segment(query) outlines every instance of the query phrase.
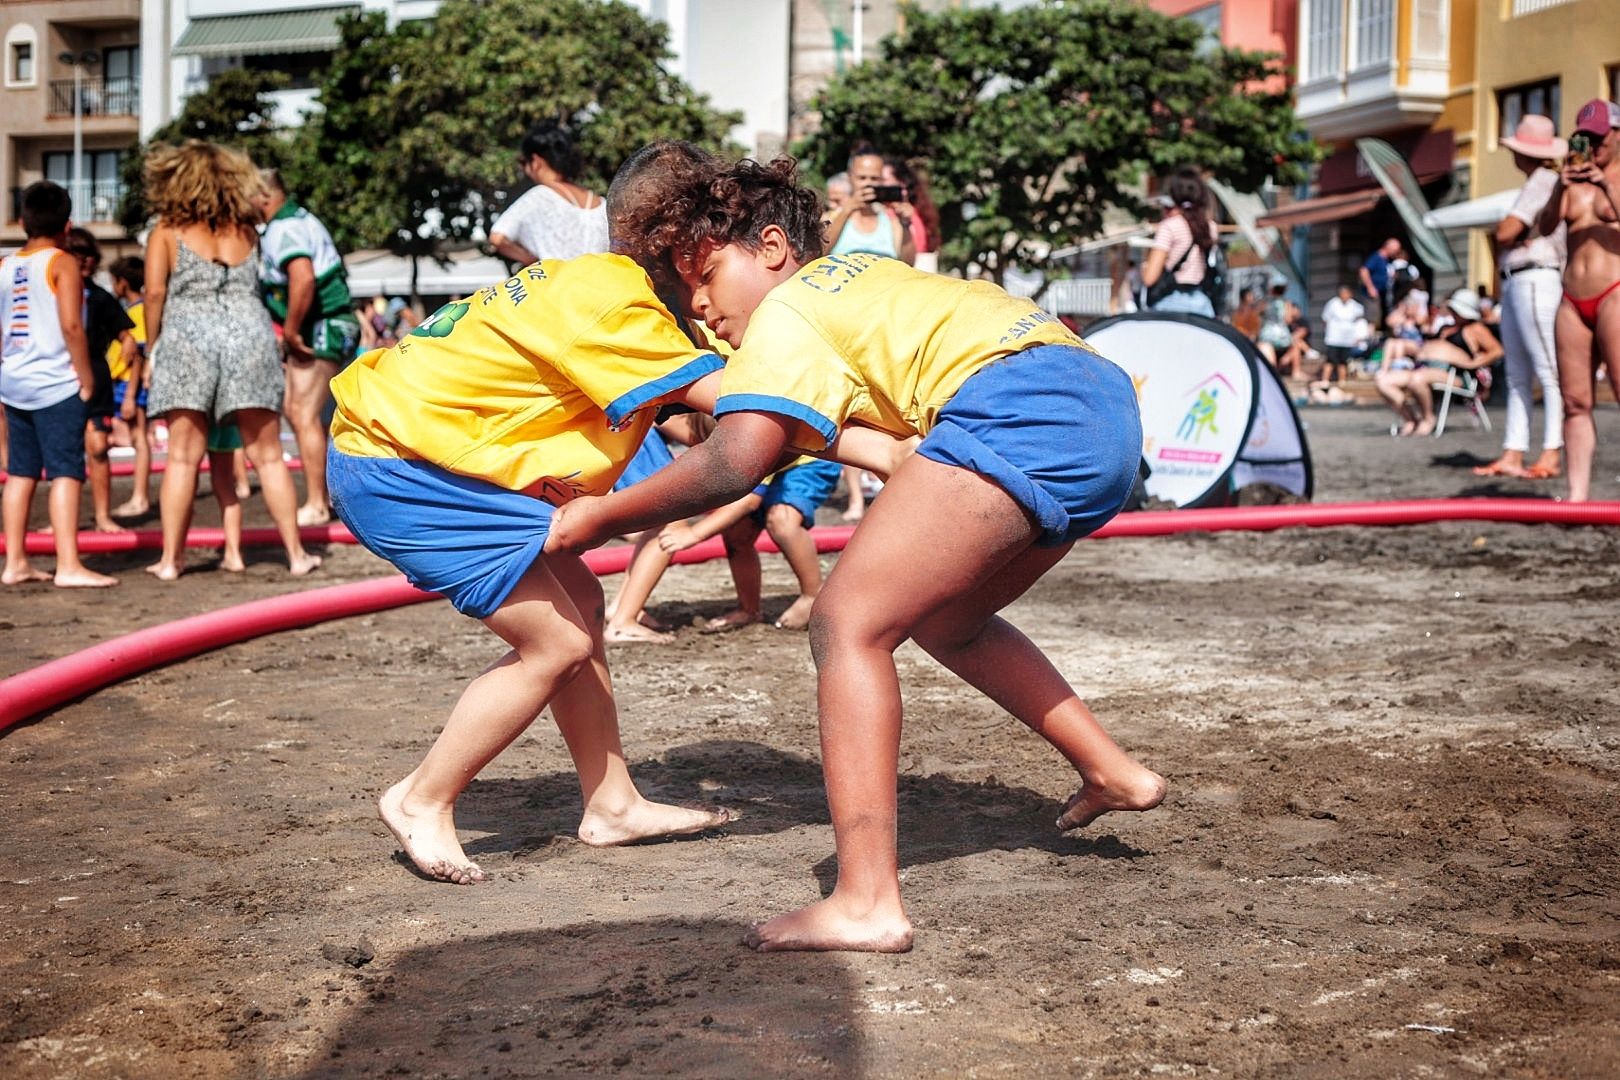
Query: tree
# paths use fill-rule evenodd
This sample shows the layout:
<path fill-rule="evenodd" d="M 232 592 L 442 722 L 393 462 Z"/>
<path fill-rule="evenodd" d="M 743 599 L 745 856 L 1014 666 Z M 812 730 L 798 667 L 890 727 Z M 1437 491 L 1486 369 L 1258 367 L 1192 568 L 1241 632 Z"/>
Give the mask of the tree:
<path fill-rule="evenodd" d="M 446 0 L 432 22 L 407 22 L 390 32 L 377 12 L 343 21 L 341 43 L 319 89 L 320 110 L 300 133 L 295 185 L 322 216 L 343 246 L 381 246 L 403 254 L 424 254 L 485 231 L 520 179 L 514 156 L 524 131 L 542 118 L 572 123 L 586 167 L 580 182 L 601 191 L 627 154 L 656 137 L 676 137 L 718 148 L 739 117 L 710 109 L 706 100 L 660 66 L 669 55 L 666 30 L 623 3 L 594 0 Z"/>
<path fill-rule="evenodd" d="M 233 69 L 215 76 L 204 90 L 187 97 L 177 118 L 155 131 L 148 141 L 138 144 L 125 157 L 120 170 L 125 192 L 117 219 L 131 234 L 143 227 L 149 216 L 144 190 L 143 169 L 146 156 L 155 145 L 176 145 L 187 139 L 195 138 L 230 145 L 247 153 L 261 167 L 281 167 L 290 154 L 288 131 L 277 122 L 274 102 L 268 95 L 285 86 L 286 77 L 278 73 Z"/>
<path fill-rule="evenodd" d="M 955 267 L 978 262 L 998 283 L 1009 265 L 1048 268 L 1052 250 L 1098 235 L 1108 206 L 1145 214 L 1138 186 L 1145 173 L 1159 174 L 1193 163 L 1241 191 L 1255 190 L 1268 176 L 1282 183 L 1299 182 L 1318 152 L 1299 126 L 1275 56 L 1208 46 L 1201 27 L 1125 0 L 1051 0 L 1014 10 L 908 11 L 905 33 L 884 40 L 880 57 L 832 81 L 812 104 L 821 114 L 821 127 L 796 149 L 825 175 L 841 170 L 852 147 L 862 139 L 925 164 L 942 220 L 944 262 Z"/>

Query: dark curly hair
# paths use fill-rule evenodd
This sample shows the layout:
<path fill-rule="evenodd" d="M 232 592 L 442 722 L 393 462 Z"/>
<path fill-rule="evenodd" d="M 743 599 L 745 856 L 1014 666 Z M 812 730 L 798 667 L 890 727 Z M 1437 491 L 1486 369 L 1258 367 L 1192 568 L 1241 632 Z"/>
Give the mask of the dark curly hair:
<path fill-rule="evenodd" d="M 582 171 L 582 158 L 568 129 L 555 121 L 540 121 L 529 129 L 521 141 L 519 151 L 520 159 L 526 161 L 532 157 L 540 157 L 566 181 L 574 181 Z"/>
<path fill-rule="evenodd" d="M 798 184 L 796 162 L 783 156 L 765 165 L 749 159 L 731 163 L 683 141 L 658 141 L 634 153 L 619 170 L 608 192 L 607 207 L 613 250 L 636 260 L 661 285 L 676 278 L 678 268 L 708 245 L 723 246 L 734 243 L 755 251 L 765 227 L 774 224 L 783 229 L 796 256 L 804 263 L 821 256 L 823 249 L 819 195 Z"/>

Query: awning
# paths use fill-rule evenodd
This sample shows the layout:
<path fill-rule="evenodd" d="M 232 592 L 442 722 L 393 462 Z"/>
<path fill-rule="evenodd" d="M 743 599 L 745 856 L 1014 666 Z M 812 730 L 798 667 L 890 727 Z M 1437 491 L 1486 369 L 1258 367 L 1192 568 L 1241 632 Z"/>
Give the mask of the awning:
<path fill-rule="evenodd" d="M 317 52 L 335 49 L 342 39 L 337 26 L 340 17 L 360 11 L 359 4 L 325 8 L 227 16 L 192 18 L 172 50 L 174 56 L 221 57 Z"/>
<path fill-rule="evenodd" d="M 1382 189 L 1369 189 L 1346 194 L 1326 196 L 1298 201 L 1265 214 L 1256 219 L 1256 225 L 1263 227 L 1295 227 L 1342 220 L 1364 213 L 1372 209 L 1384 196 Z"/>
<path fill-rule="evenodd" d="M 1493 228 L 1502 221 L 1517 200 L 1520 189 L 1516 188 L 1478 198 L 1437 208 L 1427 213 L 1423 219 L 1425 224 L 1433 228 Z"/>

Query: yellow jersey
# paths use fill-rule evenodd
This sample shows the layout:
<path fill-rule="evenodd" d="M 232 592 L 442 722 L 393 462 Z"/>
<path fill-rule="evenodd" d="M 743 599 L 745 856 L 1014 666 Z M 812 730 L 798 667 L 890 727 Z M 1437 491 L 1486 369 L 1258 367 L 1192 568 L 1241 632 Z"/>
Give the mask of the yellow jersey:
<path fill-rule="evenodd" d="M 348 455 L 423 460 L 447 470 L 560 503 L 582 494 L 605 494 L 655 422 L 651 404 L 724 365 L 717 355 L 692 343 L 657 296 L 647 275 L 630 259 L 614 255 L 589 255 L 571 260 L 545 260 L 440 309 L 392 348 L 363 354 L 331 382 L 336 406 L 332 432 L 335 448 Z"/>
<path fill-rule="evenodd" d="M 127 380 L 130 363 L 124 356 L 120 340 L 116 338 L 109 344 L 106 355 L 111 378 L 114 382 Z M 144 301 L 138 301 L 125 309 L 125 313 L 134 325 L 130 332 L 138 346 L 144 347 L 146 343 L 146 333 L 144 319 Z"/>
<path fill-rule="evenodd" d="M 896 260 L 864 253 L 819 258 L 770 291 L 751 317 L 743 342 L 725 365 L 715 416 L 738 411 L 772 412 L 798 421 L 791 445 L 812 451 L 825 448 L 847 421 L 855 420 L 901 439 L 928 434 L 939 411 L 968 377 L 997 358 L 1040 344 L 1084 344 L 1053 315 L 986 282 L 960 280 L 920 271 Z"/>

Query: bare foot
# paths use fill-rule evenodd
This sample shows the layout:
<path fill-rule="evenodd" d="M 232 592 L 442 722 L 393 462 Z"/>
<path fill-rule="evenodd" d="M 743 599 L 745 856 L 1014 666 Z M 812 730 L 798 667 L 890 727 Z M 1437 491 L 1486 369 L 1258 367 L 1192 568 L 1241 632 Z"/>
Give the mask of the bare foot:
<path fill-rule="evenodd" d="M 703 630 L 710 632 L 728 631 L 757 623 L 763 620 L 759 612 L 748 612 L 741 609 L 736 609 L 721 616 L 707 620 L 704 624 Z"/>
<path fill-rule="evenodd" d="M 776 621 L 774 625 L 777 629 L 804 630 L 808 625 L 815 598 L 801 595 L 790 606 Z"/>
<path fill-rule="evenodd" d="M 891 910 L 877 910 L 858 918 L 843 911 L 835 891 L 833 897 L 752 927 L 744 937 L 743 943 L 758 951 L 851 951 L 896 953 L 910 951 L 913 941 L 912 926 L 897 901 Z"/>
<path fill-rule="evenodd" d="M 297 524 L 302 527 L 325 525 L 329 523 L 331 519 L 330 507 L 318 506 L 306 504 L 298 509 L 296 516 Z"/>
<path fill-rule="evenodd" d="M 843 512 L 840 516 L 840 520 L 846 522 L 859 522 L 864 517 L 864 507 L 851 507 Z"/>
<path fill-rule="evenodd" d="M 105 588 L 115 586 L 119 583 L 117 578 L 97 573 L 81 566 L 75 570 L 58 570 L 53 577 L 53 584 L 59 588 Z"/>
<path fill-rule="evenodd" d="M 238 500 L 245 500 L 251 497 L 252 493 L 251 483 L 243 482 L 236 485 L 234 490 Z"/>
<path fill-rule="evenodd" d="M 627 626 L 605 625 L 603 633 L 604 641 L 611 643 L 667 643 L 673 640 L 673 634 L 653 630 L 638 623 L 632 623 Z"/>
<path fill-rule="evenodd" d="M 1524 471 L 1523 477 L 1536 480 L 1556 478 L 1561 474 L 1561 455 L 1556 451 L 1546 451 L 1537 460 Z"/>
<path fill-rule="evenodd" d="M 241 573 L 245 571 L 245 563 L 241 555 L 227 552 L 222 556 L 219 566 L 220 570 L 232 573 Z"/>
<path fill-rule="evenodd" d="M 17 569 L 7 569 L 0 573 L 0 584 L 10 586 L 28 583 L 52 581 L 52 574 L 26 564 Z"/>
<path fill-rule="evenodd" d="M 409 808 L 406 795 L 411 778 L 407 777 L 389 789 L 379 800 L 379 815 L 412 862 L 424 874 L 434 879 L 460 885 L 469 885 L 484 879 L 484 871 L 467 858 L 459 842 L 450 810 L 424 810 Z"/>
<path fill-rule="evenodd" d="M 181 575 L 183 568 L 175 564 L 160 561 L 144 568 L 146 572 L 153 575 L 160 581 L 171 582 L 177 580 Z"/>
<path fill-rule="evenodd" d="M 322 565 L 323 560 L 321 556 L 306 553 L 297 558 L 289 560 L 290 575 L 295 577 L 307 575 Z"/>
<path fill-rule="evenodd" d="M 1437 424 L 1437 419 L 1431 416 L 1420 421 L 1412 433 L 1415 436 L 1427 436 L 1432 434 Z"/>
<path fill-rule="evenodd" d="M 737 818 L 732 811 L 725 809 L 697 809 L 657 803 L 642 799 L 620 815 L 594 812 L 588 808 L 580 823 L 578 834 L 581 841 L 593 847 L 618 846 L 655 838 L 688 835 L 723 826 Z"/>
<path fill-rule="evenodd" d="M 1417 426 L 1417 422 L 1412 420 L 1407 420 L 1399 426 L 1397 433 L 1398 437 L 1408 437 L 1414 434 Z"/>
<path fill-rule="evenodd" d="M 1472 471 L 1475 476 L 1485 477 L 1503 476 L 1521 478 L 1528 476 L 1523 464 L 1522 454 L 1504 453 L 1502 457 L 1486 465 L 1474 467 Z"/>
<path fill-rule="evenodd" d="M 147 514 L 150 510 L 150 502 L 138 501 L 132 498 L 116 507 L 111 511 L 111 515 L 116 518 L 121 517 L 137 517 Z"/>
<path fill-rule="evenodd" d="M 96 532 L 103 533 L 112 533 L 112 534 L 129 532 L 130 530 L 116 522 L 110 516 L 104 519 L 97 520 L 94 527 Z"/>
<path fill-rule="evenodd" d="M 1068 831 L 1084 827 L 1103 814 L 1112 811 L 1146 811 L 1157 807 L 1164 799 L 1168 787 L 1165 778 L 1142 767 L 1138 776 L 1124 783 L 1118 784 L 1085 783 L 1067 802 L 1055 825 L 1061 831 Z"/>

